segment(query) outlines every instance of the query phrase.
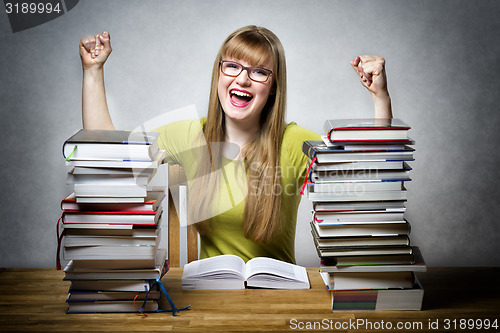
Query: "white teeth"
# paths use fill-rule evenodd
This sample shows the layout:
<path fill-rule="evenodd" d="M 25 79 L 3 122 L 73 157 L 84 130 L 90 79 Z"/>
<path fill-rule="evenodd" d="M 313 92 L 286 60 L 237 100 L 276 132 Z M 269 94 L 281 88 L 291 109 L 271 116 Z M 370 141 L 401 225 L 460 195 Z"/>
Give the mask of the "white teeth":
<path fill-rule="evenodd" d="M 238 95 L 238 96 L 251 98 L 252 96 L 251 94 L 240 91 L 234 90 L 230 92 L 232 93 L 230 94 Z"/>

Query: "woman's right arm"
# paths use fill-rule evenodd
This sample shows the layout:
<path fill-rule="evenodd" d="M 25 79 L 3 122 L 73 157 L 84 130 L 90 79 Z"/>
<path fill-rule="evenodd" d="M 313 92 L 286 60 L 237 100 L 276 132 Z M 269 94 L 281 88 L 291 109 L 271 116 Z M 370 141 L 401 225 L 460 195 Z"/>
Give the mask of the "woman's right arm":
<path fill-rule="evenodd" d="M 80 39 L 79 47 L 83 71 L 82 94 L 82 120 L 84 129 L 94 129 L 113 130 L 114 128 L 109 112 L 106 99 L 104 80 L 104 71 L 103 66 L 111 52 L 110 38 L 109 33 L 105 31 L 101 34 Z"/>

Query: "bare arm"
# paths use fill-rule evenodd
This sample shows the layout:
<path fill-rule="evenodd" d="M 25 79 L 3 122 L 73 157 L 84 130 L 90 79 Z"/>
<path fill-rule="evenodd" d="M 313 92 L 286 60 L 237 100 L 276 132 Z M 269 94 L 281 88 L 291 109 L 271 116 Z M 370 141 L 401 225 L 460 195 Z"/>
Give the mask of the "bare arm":
<path fill-rule="evenodd" d="M 113 130 L 114 126 L 111 119 L 107 105 L 104 80 L 104 64 L 112 50 L 110 44 L 110 38 L 109 33 L 105 32 L 101 34 L 81 39 L 79 47 L 83 71 L 82 94 L 82 120 L 84 129 L 98 129 Z"/>
<path fill-rule="evenodd" d="M 390 119 L 393 117 L 392 112 L 391 101 L 387 87 L 387 80 L 385 70 L 385 59 L 378 56 L 359 56 L 351 61 L 351 65 L 357 73 L 363 86 L 369 90 L 374 104 L 374 118 L 383 118 Z"/>

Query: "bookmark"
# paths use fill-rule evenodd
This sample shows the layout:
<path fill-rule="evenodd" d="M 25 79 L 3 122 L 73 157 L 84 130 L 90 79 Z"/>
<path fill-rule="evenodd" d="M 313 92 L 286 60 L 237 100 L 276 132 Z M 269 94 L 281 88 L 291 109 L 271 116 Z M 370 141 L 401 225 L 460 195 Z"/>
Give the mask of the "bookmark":
<path fill-rule="evenodd" d="M 304 195 L 304 192 L 308 182 L 308 180 L 310 176 L 310 172 L 313 165 L 316 162 L 317 158 L 318 157 L 314 156 L 310 164 L 306 173 L 305 180 L 300 192 L 299 193 L 300 195 Z"/>
<path fill-rule="evenodd" d="M 166 297 L 171 307 L 171 310 L 158 310 L 155 312 L 172 312 L 173 315 L 177 315 L 175 314 L 177 313 L 184 310 L 189 310 L 189 309 L 191 305 L 189 305 L 183 308 L 178 309 L 174 304 L 167 292 L 164 286 L 160 280 L 161 279 L 157 278 L 156 281 L 160 287 L 160 288 L 162 292 Z"/>

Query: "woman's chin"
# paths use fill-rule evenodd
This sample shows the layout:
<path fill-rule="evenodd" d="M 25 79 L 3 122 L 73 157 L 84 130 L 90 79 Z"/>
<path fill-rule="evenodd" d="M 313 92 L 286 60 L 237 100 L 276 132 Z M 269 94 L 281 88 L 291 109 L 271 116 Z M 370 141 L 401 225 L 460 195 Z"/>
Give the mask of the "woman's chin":
<path fill-rule="evenodd" d="M 243 123 L 247 122 L 252 125 L 254 122 L 259 122 L 260 116 L 260 112 L 257 111 L 252 103 L 243 107 L 230 104 L 223 108 L 226 118 L 228 118 L 235 122 Z"/>
<path fill-rule="evenodd" d="M 232 107 L 227 109 L 230 109 L 226 111 L 225 112 L 225 116 L 229 118 L 236 121 L 243 121 L 243 120 L 251 118 L 251 113 L 248 109 L 244 108 Z"/>
<path fill-rule="evenodd" d="M 247 115 L 249 114 L 241 113 L 226 113 L 226 117 L 232 120 L 233 121 L 242 122 L 247 120 L 251 118 Z"/>

